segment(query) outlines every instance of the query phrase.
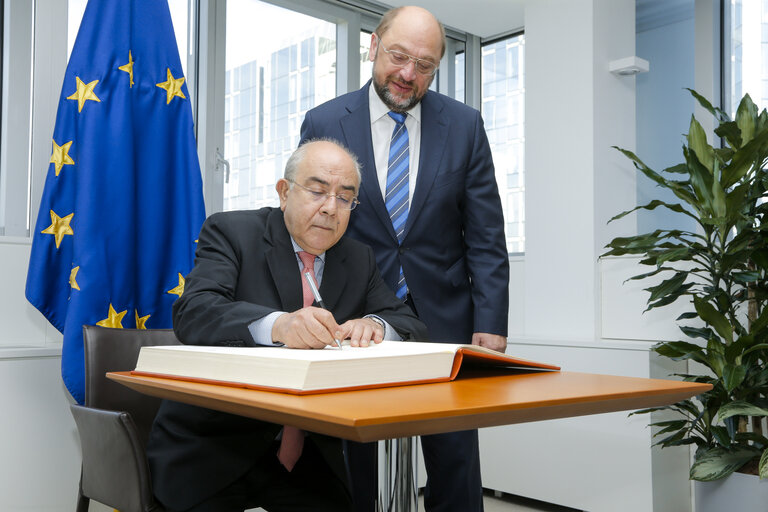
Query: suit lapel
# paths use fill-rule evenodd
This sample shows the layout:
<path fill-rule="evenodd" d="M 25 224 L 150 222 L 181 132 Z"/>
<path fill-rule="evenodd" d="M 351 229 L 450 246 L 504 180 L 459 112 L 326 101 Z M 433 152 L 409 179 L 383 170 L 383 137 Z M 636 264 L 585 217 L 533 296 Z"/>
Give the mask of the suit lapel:
<path fill-rule="evenodd" d="M 326 252 L 325 263 L 320 291 L 326 306 L 330 311 L 334 311 L 339 302 L 342 292 L 346 286 L 347 273 L 345 269 L 345 263 L 347 251 L 344 249 L 345 245 L 345 240 L 343 237 L 337 244 Z"/>
<path fill-rule="evenodd" d="M 368 85 L 359 90 L 347 107 L 349 114 L 340 120 L 342 131 L 348 148 L 365 148 L 365 152 L 355 154 L 360 159 L 362 178 L 360 200 L 369 204 L 381 222 L 393 238 L 396 239 L 396 235 L 387 211 L 381 191 L 376 168 L 372 143 L 370 111 L 368 97 Z"/>
<path fill-rule="evenodd" d="M 417 181 L 410 206 L 404 234 L 406 238 L 425 202 L 436 178 L 441 162 L 448 136 L 448 121 L 442 114 L 443 105 L 437 94 L 430 91 L 424 97 L 421 102 L 421 140 Z"/>
<path fill-rule="evenodd" d="M 291 312 L 300 309 L 303 304 L 301 279 L 293 247 L 290 241 L 290 237 L 284 223 L 282 211 L 275 209 L 269 216 L 267 220 L 267 226 L 264 233 L 264 238 L 269 247 L 265 252 L 265 257 L 282 305 L 285 311 Z"/>

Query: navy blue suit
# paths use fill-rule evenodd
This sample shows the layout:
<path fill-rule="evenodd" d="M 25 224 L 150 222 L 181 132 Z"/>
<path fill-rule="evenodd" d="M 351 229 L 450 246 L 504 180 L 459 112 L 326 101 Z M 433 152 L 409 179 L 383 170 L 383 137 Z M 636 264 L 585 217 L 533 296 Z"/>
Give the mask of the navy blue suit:
<path fill-rule="evenodd" d="M 436 342 L 469 343 L 475 331 L 507 336 L 509 270 L 502 211 L 489 144 L 479 112 L 448 97 L 429 91 L 421 100 L 421 141 L 417 181 L 411 201 L 402 244 L 398 242 L 384 203 L 376 172 L 372 142 L 368 90 L 367 86 L 323 104 L 307 112 L 301 128 L 301 141 L 322 137 L 337 139 L 358 156 L 362 166 L 362 182 L 359 194 L 360 205 L 352 212 L 347 235 L 372 247 L 384 281 L 394 291 L 402 266 L 413 307 L 427 327 L 430 340 Z M 429 477 L 425 497 L 430 510 L 481 510 L 476 503 L 481 489 L 476 431 L 421 438 Z M 468 488 L 476 494 L 465 497 Z"/>

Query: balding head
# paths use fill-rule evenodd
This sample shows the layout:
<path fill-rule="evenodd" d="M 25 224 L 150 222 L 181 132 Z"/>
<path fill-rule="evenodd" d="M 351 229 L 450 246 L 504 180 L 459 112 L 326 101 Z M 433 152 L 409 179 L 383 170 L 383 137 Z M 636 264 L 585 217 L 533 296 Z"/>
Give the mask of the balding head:
<path fill-rule="evenodd" d="M 370 58 L 373 62 L 373 87 L 379 97 L 390 110 L 397 112 L 407 112 L 419 103 L 427 92 L 432 81 L 445 49 L 444 29 L 438 20 L 428 11 L 419 7 L 408 6 L 394 9 L 386 13 L 371 39 Z"/>
<path fill-rule="evenodd" d="M 443 24 L 436 19 L 432 13 L 425 9 L 417 6 L 402 6 L 387 11 L 382 17 L 379 24 L 374 32 L 382 37 L 395 21 L 396 18 L 403 16 L 399 21 L 420 25 L 425 28 L 432 34 L 437 29 L 440 47 L 440 59 L 444 56 L 446 46 L 445 37 L 445 30 Z"/>

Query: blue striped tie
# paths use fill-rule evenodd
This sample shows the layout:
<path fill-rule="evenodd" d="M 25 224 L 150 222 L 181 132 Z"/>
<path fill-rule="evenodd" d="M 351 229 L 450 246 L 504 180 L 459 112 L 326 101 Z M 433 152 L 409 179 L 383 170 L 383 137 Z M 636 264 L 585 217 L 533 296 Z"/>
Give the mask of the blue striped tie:
<path fill-rule="evenodd" d="M 395 127 L 391 138 L 389 154 L 386 187 L 385 203 L 399 243 L 402 243 L 404 230 L 408 214 L 409 204 L 409 145 L 407 128 L 404 124 L 407 114 L 389 111 L 388 115 L 395 121 Z M 408 292 L 401 264 L 398 282 L 395 292 L 398 298 L 404 300 Z"/>

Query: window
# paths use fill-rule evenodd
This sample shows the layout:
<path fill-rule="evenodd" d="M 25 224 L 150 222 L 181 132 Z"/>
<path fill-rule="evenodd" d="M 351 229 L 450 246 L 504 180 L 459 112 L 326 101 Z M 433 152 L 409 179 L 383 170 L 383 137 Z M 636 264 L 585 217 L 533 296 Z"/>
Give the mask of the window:
<path fill-rule="evenodd" d="M 482 76 L 481 81 L 482 103 L 482 113 L 492 152 L 505 220 L 507 246 L 509 253 L 521 253 L 525 251 L 524 164 L 524 36 L 521 34 L 483 45 L 482 52 Z M 456 87 L 464 85 L 457 80 Z"/>
<path fill-rule="evenodd" d="M 372 76 L 373 64 L 369 57 L 369 53 L 372 33 L 365 31 L 361 31 L 360 36 L 360 85 L 361 87 L 370 80 Z"/>
<path fill-rule="evenodd" d="M 300 126 L 306 111 L 336 96 L 336 26 L 332 23 L 256 0 L 231 0 L 227 3 L 224 156 L 230 163 L 229 181 L 223 187 L 223 210 L 249 209 L 278 205 L 275 183 L 283 176 L 285 163 L 298 143 Z"/>
<path fill-rule="evenodd" d="M 768 107 L 768 0 L 730 0 L 725 4 L 724 17 L 725 21 L 724 68 L 724 107 L 732 119 L 742 97 L 748 93 L 759 108 Z"/>
<path fill-rule="evenodd" d="M 88 0 L 38 0 L 34 2 L 12 2 L 13 10 L 7 12 L 13 18 L 3 25 L 3 70 L 16 78 L 11 82 L 2 82 L 2 128 L 13 126 L 12 130 L 2 129 L 3 138 L 0 147 L 0 235 L 26 238 L 36 217 L 51 153 L 51 139 L 62 82 L 68 58 L 75 41 Z M 182 66 L 186 66 L 187 26 L 190 0 L 168 0 L 182 57 Z M 64 30 L 50 30 L 50 27 L 59 27 L 62 19 L 68 20 Z"/>

